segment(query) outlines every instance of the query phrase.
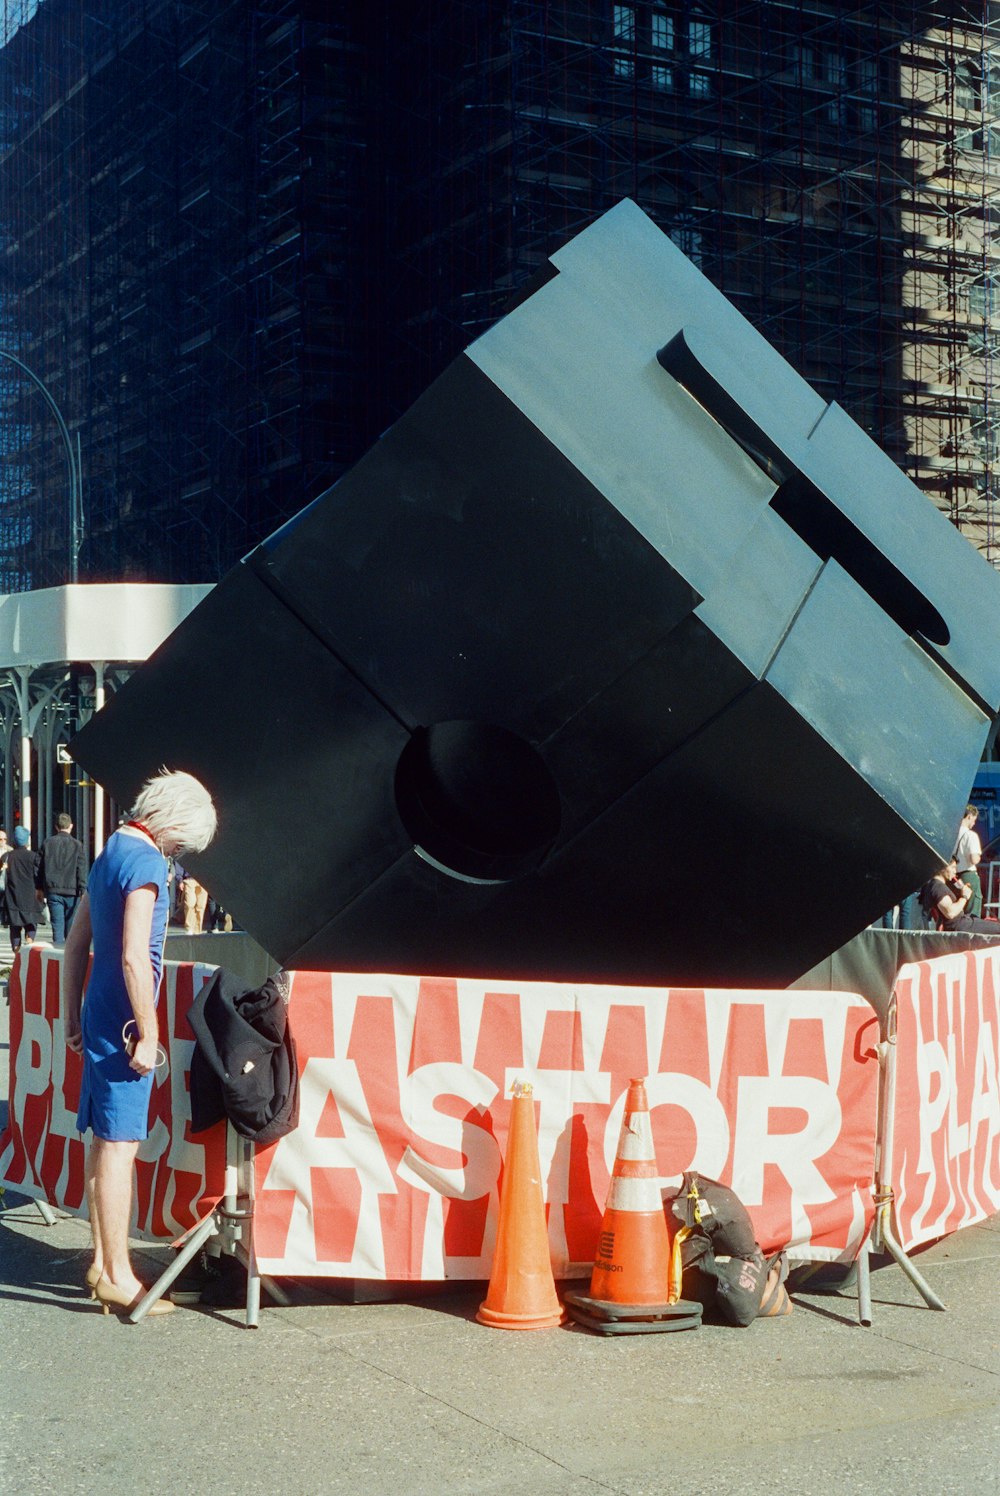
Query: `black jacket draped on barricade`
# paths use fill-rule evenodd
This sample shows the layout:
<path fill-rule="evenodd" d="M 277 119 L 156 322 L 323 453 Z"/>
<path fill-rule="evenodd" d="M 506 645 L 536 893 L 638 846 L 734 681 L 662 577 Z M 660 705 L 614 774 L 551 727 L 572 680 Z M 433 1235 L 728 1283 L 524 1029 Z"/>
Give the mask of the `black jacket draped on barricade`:
<path fill-rule="evenodd" d="M 221 967 L 196 997 L 188 1017 L 197 1042 L 191 1068 L 192 1131 L 197 1134 L 227 1116 L 238 1133 L 260 1145 L 270 1144 L 297 1127 L 299 1099 L 298 1072 L 294 1041 L 288 1021 L 289 979 L 283 971 L 269 978 L 260 988 L 247 990 L 242 980 Z"/>

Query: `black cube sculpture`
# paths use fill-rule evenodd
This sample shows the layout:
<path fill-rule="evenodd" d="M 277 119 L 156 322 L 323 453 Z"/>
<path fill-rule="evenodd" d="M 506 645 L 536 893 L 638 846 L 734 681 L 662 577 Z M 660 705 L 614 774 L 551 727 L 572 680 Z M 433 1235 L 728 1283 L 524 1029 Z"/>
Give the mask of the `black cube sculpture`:
<path fill-rule="evenodd" d="M 553 256 L 549 279 L 454 363 L 347 476 L 236 567 L 74 741 L 74 756 L 123 803 L 161 763 L 194 771 L 218 797 L 221 834 L 194 867 L 217 898 L 275 958 L 288 966 L 645 983 L 786 985 L 923 881 L 951 847 L 1000 691 L 1000 578 L 838 406 L 825 404 L 634 204 L 624 201 Z"/>

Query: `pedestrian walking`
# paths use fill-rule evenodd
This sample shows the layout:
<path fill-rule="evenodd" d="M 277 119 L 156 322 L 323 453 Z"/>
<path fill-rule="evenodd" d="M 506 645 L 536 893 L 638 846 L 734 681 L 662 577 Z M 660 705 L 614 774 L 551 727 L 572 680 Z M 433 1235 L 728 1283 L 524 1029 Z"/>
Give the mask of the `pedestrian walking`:
<path fill-rule="evenodd" d="M 57 817 L 57 832 L 43 843 L 40 852 L 39 881 L 50 912 L 53 944 L 59 946 L 63 945 L 77 905 L 86 888 L 86 856 L 82 843 L 72 835 L 73 823 L 69 815 L 64 812 Z"/>

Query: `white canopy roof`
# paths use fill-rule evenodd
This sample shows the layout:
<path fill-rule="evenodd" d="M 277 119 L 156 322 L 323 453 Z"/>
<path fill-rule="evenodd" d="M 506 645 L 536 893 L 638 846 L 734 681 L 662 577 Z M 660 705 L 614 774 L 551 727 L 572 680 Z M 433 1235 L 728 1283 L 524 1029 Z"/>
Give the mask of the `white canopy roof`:
<path fill-rule="evenodd" d="M 211 590 L 211 584 L 100 583 L 71 585 L 0 596 L 0 669 L 36 669 L 45 665 L 75 662 L 137 662 L 145 660 Z"/>

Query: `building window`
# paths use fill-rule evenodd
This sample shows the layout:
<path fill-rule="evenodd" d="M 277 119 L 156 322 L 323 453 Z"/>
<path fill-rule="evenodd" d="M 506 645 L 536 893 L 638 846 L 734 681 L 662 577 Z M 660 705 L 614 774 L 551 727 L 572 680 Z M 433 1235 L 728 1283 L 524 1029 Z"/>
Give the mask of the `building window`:
<path fill-rule="evenodd" d="M 636 37 L 636 15 L 634 7 L 614 4 L 613 9 L 613 36 L 615 47 L 628 46 L 629 52 L 616 51 L 613 61 L 614 72 L 617 77 L 630 78 L 635 74 L 634 48 Z"/>
<path fill-rule="evenodd" d="M 713 43 L 711 24 L 706 20 L 690 20 L 687 28 L 688 38 L 688 57 L 691 62 L 705 64 L 710 63 L 712 59 Z"/>
<path fill-rule="evenodd" d="M 990 321 L 997 307 L 997 281 L 991 276 L 985 275 L 980 277 L 967 288 L 969 316 L 976 320 Z"/>
<path fill-rule="evenodd" d="M 799 85 L 817 86 L 815 104 L 807 104 L 807 108 L 816 110 L 820 118 L 834 125 L 843 124 L 845 114 L 844 103 L 847 86 L 847 69 L 843 55 L 838 49 L 794 43 L 788 48 L 789 67 Z M 833 95 L 822 99 L 821 92 L 823 88 L 836 90 Z"/>
<path fill-rule="evenodd" d="M 978 358 L 1000 358 L 1000 337 L 987 323 L 978 328 L 971 328 L 967 335 L 967 345 L 971 354 Z"/>
<path fill-rule="evenodd" d="M 844 105 L 847 86 L 847 69 L 842 54 L 835 49 L 824 49 L 819 56 L 819 73 L 821 82 L 835 90 L 833 96 L 827 99 L 822 108 L 822 117 L 830 123 L 838 126 L 843 123 L 845 114 Z"/>
<path fill-rule="evenodd" d="M 986 464 L 994 464 L 998 457 L 998 441 L 994 422 L 990 417 L 995 413 L 986 405 L 975 404 L 970 409 L 970 445 L 972 452 Z"/>
<path fill-rule="evenodd" d="M 715 23 L 698 7 L 692 7 L 687 18 L 682 21 L 665 11 L 659 3 L 627 6 L 613 4 L 610 9 L 612 66 L 615 76 L 647 84 L 660 93 L 685 93 L 694 98 L 706 98 L 713 94 L 716 51 Z"/>
<path fill-rule="evenodd" d="M 635 41 L 635 11 L 633 7 L 615 4 L 613 8 L 614 34 L 616 40 L 623 41 Z"/>
<path fill-rule="evenodd" d="M 992 55 L 986 56 L 982 69 L 975 62 L 964 60 L 956 66 L 954 77 L 954 102 L 956 107 L 967 112 L 983 112 L 991 115 L 1000 112 L 1000 56 Z"/>
<path fill-rule="evenodd" d="M 965 128 L 957 132 L 955 138 L 955 146 L 959 152 L 974 154 L 982 154 L 988 163 L 995 169 L 1000 169 L 1000 126 L 989 126 L 984 129 Z"/>
<path fill-rule="evenodd" d="M 825 49 L 820 53 L 819 62 L 819 76 L 822 81 L 841 88 L 845 81 L 845 68 L 842 56 L 836 49 Z"/>
<path fill-rule="evenodd" d="M 815 54 L 811 46 L 794 43 L 790 49 L 790 60 L 792 67 L 804 81 L 812 81 L 815 76 Z"/>
<path fill-rule="evenodd" d="M 651 44 L 654 49 L 661 51 L 674 51 L 675 42 L 674 18 L 659 12 L 653 11 L 651 18 Z"/>
<path fill-rule="evenodd" d="M 991 115 L 1000 113 L 1000 54 L 991 54 L 985 62 L 983 86 L 981 92 L 983 110 Z"/>
<path fill-rule="evenodd" d="M 955 74 L 954 97 L 956 107 L 968 111 L 978 111 L 980 106 L 979 99 L 979 82 L 977 73 L 970 62 L 962 62 L 957 66 Z"/>
<path fill-rule="evenodd" d="M 694 17 L 687 22 L 687 59 L 691 67 L 688 77 L 688 90 L 693 97 L 708 97 L 712 91 L 712 78 L 709 72 L 699 70 L 710 68 L 713 60 L 713 33 L 711 23 L 706 19 Z"/>
<path fill-rule="evenodd" d="M 866 130 L 876 129 L 878 122 L 877 102 L 879 93 L 879 72 L 878 59 L 871 57 L 861 57 L 857 65 L 857 73 L 858 91 L 862 100 L 858 108 L 858 122 L 861 129 Z"/>

